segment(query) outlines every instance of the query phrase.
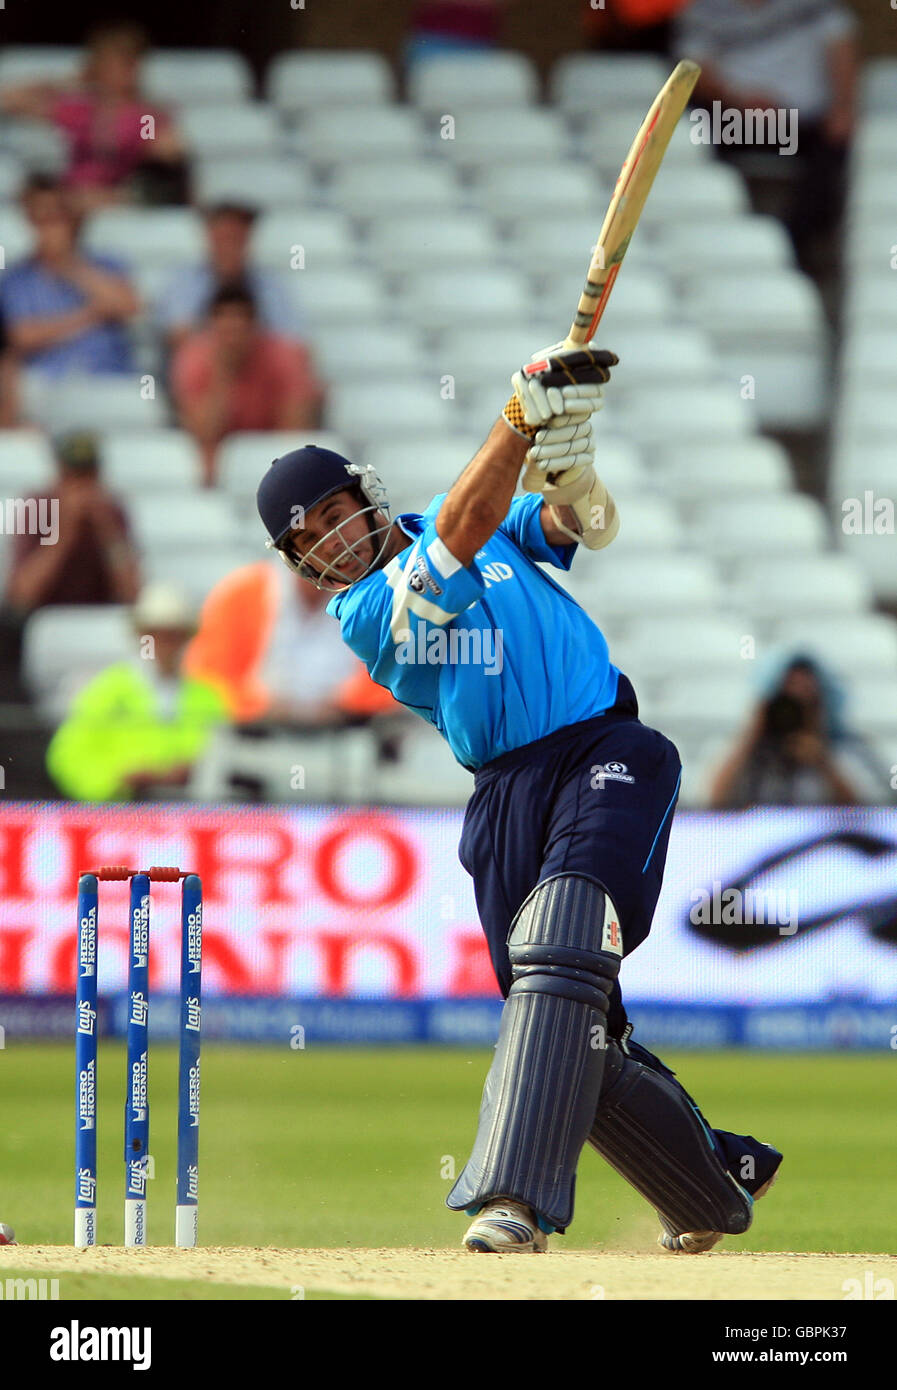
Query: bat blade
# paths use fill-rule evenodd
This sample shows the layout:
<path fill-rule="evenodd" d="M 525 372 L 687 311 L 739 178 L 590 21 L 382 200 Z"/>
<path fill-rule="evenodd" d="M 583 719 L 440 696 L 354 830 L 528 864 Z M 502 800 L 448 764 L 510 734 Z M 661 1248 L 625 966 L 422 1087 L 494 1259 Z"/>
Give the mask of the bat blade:
<path fill-rule="evenodd" d="M 595 247 L 584 288 L 565 346 L 572 347 L 589 341 L 595 334 L 652 185 L 677 123 L 683 113 L 701 70 L 697 64 L 686 60 L 678 64 L 656 97 L 635 137 L 624 162 Z"/>

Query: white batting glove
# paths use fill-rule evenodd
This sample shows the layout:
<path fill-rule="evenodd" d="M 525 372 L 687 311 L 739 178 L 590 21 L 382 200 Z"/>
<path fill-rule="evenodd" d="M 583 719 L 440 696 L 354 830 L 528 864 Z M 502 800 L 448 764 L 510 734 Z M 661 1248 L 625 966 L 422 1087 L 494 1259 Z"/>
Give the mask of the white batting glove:
<path fill-rule="evenodd" d="M 552 419 L 550 423 L 536 434 L 534 442 L 524 458 L 528 471 L 533 468 L 543 475 L 578 466 L 586 466 L 594 462 L 595 445 L 592 426 L 591 415 L 565 414 Z"/>

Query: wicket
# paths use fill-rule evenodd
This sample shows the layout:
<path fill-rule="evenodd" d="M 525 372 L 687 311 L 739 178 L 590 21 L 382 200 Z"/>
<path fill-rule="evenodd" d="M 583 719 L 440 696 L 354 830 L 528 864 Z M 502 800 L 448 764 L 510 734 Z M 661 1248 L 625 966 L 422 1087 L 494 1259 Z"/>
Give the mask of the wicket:
<path fill-rule="evenodd" d="M 125 1195 L 125 1246 L 146 1245 L 146 1190 L 149 1156 L 148 1050 L 150 885 L 152 881 L 182 881 L 177 1144 L 176 1246 L 191 1247 L 197 1243 L 198 1203 L 198 1157 L 201 1021 L 202 889 L 198 875 L 158 865 L 143 872 L 116 865 L 81 874 L 78 885 L 78 966 L 76 1010 L 75 1246 L 96 1244 L 96 1205 L 98 885 L 100 881 L 130 881 L 126 1104 L 124 1125 Z"/>

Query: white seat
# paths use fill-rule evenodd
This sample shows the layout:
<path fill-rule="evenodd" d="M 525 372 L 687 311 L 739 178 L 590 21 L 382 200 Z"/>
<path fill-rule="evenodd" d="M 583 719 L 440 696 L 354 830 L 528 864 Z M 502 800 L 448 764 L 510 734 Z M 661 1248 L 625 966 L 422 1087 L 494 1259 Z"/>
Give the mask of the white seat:
<path fill-rule="evenodd" d="M 9 45 L 0 55 L 0 90 L 36 82 L 65 83 L 77 78 L 84 59 L 84 50 L 77 46 Z"/>
<path fill-rule="evenodd" d="M 354 449 L 385 430 L 395 437 L 422 434 L 430 430 L 437 436 L 451 431 L 456 425 L 458 412 L 454 402 L 442 400 L 433 386 L 426 383 L 394 381 L 386 391 L 378 384 L 353 383 L 349 386 L 335 385 L 329 395 L 326 412 L 328 425 L 347 439 Z"/>
<path fill-rule="evenodd" d="M 378 53 L 362 51 L 306 50 L 302 52 L 284 52 L 274 57 L 268 65 L 265 77 L 265 96 L 281 111 L 287 113 L 320 108 L 325 93 L 327 103 L 334 108 L 349 106 L 365 106 L 392 101 L 395 85 L 392 71 L 385 57 Z"/>
<path fill-rule="evenodd" d="M 843 337 L 839 344 L 838 373 L 844 390 L 853 390 L 857 385 L 867 387 L 886 385 L 894 380 L 893 348 L 894 344 L 894 330 L 869 324 L 869 326 L 856 326 Z"/>
<path fill-rule="evenodd" d="M 147 55 L 141 66 L 141 89 L 149 99 L 174 106 L 186 106 L 205 103 L 242 102 L 250 96 L 254 84 L 248 61 L 239 52 L 220 49 L 158 49 Z"/>
<path fill-rule="evenodd" d="M 267 105 L 249 102 L 240 104 L 187 107 L 179 116 L 179 128 L 192 157 L 228 157 L 252 155 L 268 156 L 274 154 L 281 141 L 281 130 L 275 112 Z"/>
<path fill-rule="evenodd" d="M 236 432 L 226 437 L 219 446 L 216 458 L 217 483 L 227 493 L 242 503 L 248 500 L 253 502 L 263 475 L 274 460 L 289 452 L 311 444 L 345 455 L 349 452 L 347 442 L 331 431 L 322 429 L 310 432 L 290 431 L 252 431 Z"/>
<path fill-rule="evenodd" d="M 40 608 L 27 619 L 23 635 L 22 670 L 25 683 L 44 713 L 62 718 L 72 694 L 79 686 L 110 664 L 130 659 L 135 649 L 135 636 L 131 624 L 129 607 L 115 605 L 62 605 Z"/>
<path fill-rule="evenodd" d="M 897 735 L 897 681 L 893 675 L 863 673 L 849 684 L 846 712 L 851 727 L 864 734 L 875 736 L 887 734 L 892 748 Z M 893 763 L 897 763 L 897 754 L 892 752 L 882 765 L 883 771 L 887 771 Z"/>
<path fill-rule="evenodd" d="M 871 599 L 870 587 L 864 575 L 846 556 L 827 552 L 822 554 L 810 554 L 741 560 L 731 575 L 730 592 L 737 607 L 760 622 L 790 621 L 791 615 L 856 613 L 859 618 Z"/>
<path fill-rule="evenodd" d="M 844 319 L 849 332 L 858 329 L 881 328 L 893 333 L 897 324 L 897 297 L 893 293 L 895 271 L 887 269 L 875 269 L 857 273 L 848 280 L 844 306 Z"/>
<path fill-rule="evenodd" d="M 477 205 L 510 227 L 529 215 L 534 205 L 533 189 L 539 189 L 538 204 L 543 210 L 550 207 L 557 218 L 564 219 L 567 215 L 587 213 L 596 220 L 590 242 L 583 247 L 583 274 L 588 265 L 590 246 L 597 238 L 607 200 L 604 195 L 606 191 L 580 162 L 571 161 L 564 164 L 545 162 L 528 164 L 525 180 L 516 165 L 490 169 L 487 176 L 484 172 L 469 192 Z"/>
<path fill-rule="evenodd" d="M 897 238 L 895 234 L 894 215 L 890 212 L 871 214 L 863 207 L 852 207 L 848 213 L 843 245 L 845 259 L 852 273 L 883 271 L 893 273 L 891 266 L 894 256 L 894 248 Z"/>
<path fill-rule="evenodd" d="M 897 126 L 897 60 L 893 57 L 879 57 L 866 60 L 860 75 L 860 89 L 862 110 L 867 113 L 886 112 L 893 115 Z"/>
<path fill-rule="evenodd" d="M 193 546 L 240 543 L 243 528 L 239 525 L 231 499 L 223 493 L 184 489 L 177 497 L 177 505 L 173 507 L 171 497 L 164 492 L 148 492 L 132 496 L 129 501 L 129 512 L 138 542 L 147 552 L 157 548 L 170 548 L 176 545 Z"/>
<path fill-rule="evenodd" d="M 722 446 L 745 437 L 752 432 L 753 418 L 749 405 L 726 386 L 714 384 L 683 385 L 676 387 L 656 387 L 639 399 L 633 397 L 625 410 L 621 404 L 617 412 L 616 428 L 631 434 L 637 443 L 651 450 L 668 445 L 671 439 L 715 442 Z"/>
<path fill-rule="evenodd" d="M 702 271 L 723 271 L 727 273 L 760 270 L 786 270 L 793 267 L 794 259 L 791 243 L 781 221 L 769 215 L 750 215 L 745 217 L 696 219 L 685 223 L 675 221 L 656 227 L 657 248 L 665 266 L 671 273 L 681 273 L 683 268 L 700 266 Z"/>
<path fill-rule="evenodd" d="M 466 107 L 482 106 L 491 107 L 522 105 L 535 101 L 537 94 L 537 80 L 533 62 L 521 52 L 500 51 L 485 53 L 463 53 L 434 57 L 412 67 L 408 80 L 409 99 L 417 106 L 429 112 L 454 113 Z"/>
<path fill-rule="evenodd" d="M 891 604 L 897 600 L 897 567 L 894 562 L 894 543 L 893 534 L 877 534 L 867 529 L 859 534 L 846 533 L 842 528 L 836 528 L 838 548 L 861 567 L 871 583 L 876 599 Z M 888 495 L 893 501 L 893 488 Z"/>
<path fill-rule="evenodd" d="M 713 567 L 704 557 L 662 550 L 648 554 L 618 548 L 614 541 L 605 563 L 601 554 L 594 558 L 584 551 L 578 557 L 569 576 L 571 592 L 578 598 L 587 596 L 600 621 L 623 623 L 647 615 L 667 612 L 677 615 L 690 612 L 707 613 L 719 604 L 720 583 Z M 634 529 L 638 518 L 625 511 L 621 502 L 621 538 L 624 525 L 628 532 Z"/>
<path fill-rule="evenodd" d="M 379 436 L 364 444 L 360 452 L 364 462 L 372 465 L 380 476 L 389 494 L 391 515 L 396 516 L 399 510 L 421 510 L 438 493 L 447 491 L 482 444 L 482 439 L 474 434 L 447 438 L 425 433 L 419 436 L 383 439 Z"/>
<path fill-rule="evenodd" d="M 22 162 L 16 155 L 0 150 L 0 200 L 12 200 L 18 197 L 22 189 L 25 179 L 25 170 Z"/>
<path fill-rule="evenodd" d="M 193 489 L 199 485 L 202 469 L 198 447 L 191 436 L 178 429 L 156 429 L 158 430 L 107 432 L 100 438 L 100 457 L 103 481 L 111 489 L 129 495 L 157 489 Z"/>
<path fill-rule="evenodd" d="M 550 211 L 534 209 L 529 215 L 509 225 L 502 241 L 502 254 L 524 273 L 567 273 L 584 278 L 600 231 L 601 214 L 591 209 L 584 211 L 569 210 L 561 219 Z M 632 241 L 626 255 L 626 275 L 633 270 L 658 270 L 658 260 L 654 243 L 640 232 Z"/>
<path fill-rule="evenodd" d="M 674 168 L 661 164 L 643 213 L 646 227 L 657 229 L 675 219 L 690 222 L 701 221 L 706 218 L 739 217 L 749 213 L 750 206 L 745 183 L 736 170 L 727 165 L 709 160 L 690 167 L 683 163 Z"/>
<path fill-rule="evenodd" d="M 615 182 L 632 143 L 643 122 L 647 108 L 628 104 L 619 108 L 597 108 L 583 121 L 577 141 L 577 148 L 585 159 L 594 164 L 603 177 Z M 673 133 L 664 156 L 664 167 L 671 167 L 675 170 L 699 168 L 708 160 L 707 147 L 692 142 L 687 121 L 684 117 Z"/>
<path fill-rule="evenodd" d="M 312 336 L 317 325 L 377 323 L 389 317 L 390 304 L 381 278 L 375 271 L 353 268 L 325 268 L 320 269 L 308 268 L 301 272 L 285 272 L 283 279 L 283 294 L 294 301 L 298 311 L 312 326 Z"/>
<path fill-rule="evenodd" d="M 623 396 L 631 388 L 642 391 L 645 381 L 683 379 L 693 382 L 712 380 L 716 375 L 715 359 L 708 338 L 700 329 L 688 324 L 653 324 L 649 326 L 622 323 L 613 329 L 612 349 L 620 359 L 620 364 L 612 371 L 613 391 Z"/>
<path fill-rule="evenodd" d="M 666 499 L 659 496 L 639 492 L 627 493 L 620 488 L 611 486 L 610 490 L 618 506 L 620 518 L 620 530 L 612 544 L 614 554 L 621 555 L 625 552 L 674 550 L 683 543 L 683 531 L 674 506 Z"/>
<path fill-rule="evenodd" d="M 496 262 L 499 252 L 499 245 L 489 221 L 480 214 L 467 211 L 445 211 L 438 213 L 423 211 L 401 216 L 387 215 L 372 224 L 367 245 L 372 260 L 385 271 L 396 272 L 430 268 L 431 272 L 440 272 L 448 267 L 466 268 Z"/>
<path fill-rule="evenodd" d="M 259 209 L 294 206 L 316 198 L 317 193 L 308 169 L 294 158 L 286 157 L 277 158 L 268 156 L 263 158 L 229 157 L 204 158 L 194 162 L 193 169 L 195 200 L 202 205 L 229 202 L 245 204 Z"/>
<path fill-rule="evenodd" d="M 372 221 L 386 215 L 395 215 L 402 211 L 426 213 L 439 208 L 456 209 L 460 202 L 460 190 L 454 170 L 446 164 L 423 160 L 384 160 L 374 157 L 366 161 L 340 165 L 326 189 L 326 201 L 360 219 Z"/>
<path fill-rule="evenodd" d="M 378 766 L 376 777 L 376 797 L 387 803 L 432 806 L 464 806 L 473 792 L 473 776 L 458 763 L 444 739 L 434 730 L 414 727 L 403 735 L 399 761 Z"/>
<path fill-rule="evenodd" d="M 375 152 L 378 159 L 390 157 L 413 159 L 424 154 L 426 149 L 425 135 L 417 112 L 405 107 L 379 104 L 363 107 L 341 104 L 337 106 L 311 107 L 302 113 L 298 124 L 287 135 L 288 144 L 311 163 L 321 166 L 344 162 L 357 162 L 365 150 Z"/>
<path fill-rule="evenodd" d="M 518 323 L 503 325 L 484 324 L 472 335 L 462 316 L 461 322 L 449 324 L 439 336 L 438 348 L 433 357 L 443 372 L 451 375 L 458 389 L 493 389 L 499 406 L 502 389 L 510 395 L 509 376 L 528 361 L 542 345 L 535 342 L 530 328 Z"/>
<path fill-rule="evenodd" d="M 141 266 L 154 265 L 174 266 L 202 261 L 206 253 L 205 241 L 201 219 L 194 210 L 186 208 L 122 208 L 101 209 L 88 220 L 85 232 L 85 245 L 95 254 L 119 258 L 127 264 L 138 261 Z"/>
<path fill-rule="evenodd" d="M 692 539 L 697 548 L 721 559 L 818 551 L 828 548 L 829 536 L 824 511 L 815 499 L 804 495 L 788 494 L 759 497 L 738 497 L 709 502 L 696 508 L 692 523 Z"/>
<path fill-rule="evenodd" d="M 145 396 L 142 379 L 133 373 L 85 376 L 72 375 L 61 379 L 43 378 L 32 372 L 25 375 L 23 387 L 23 400 L 28 417 L 38 421 L 53 434 L 73 430 L 149 429 L 166 423 L 167 406 L 157 381 L 155 397 Z"/>
<path fill-rule="evenodd" d="M 892 385 L 876 384 L 869 385 L 861 380 L 841 390 L 837 422 L 837 436 L 845 441 L 855 440 L 869 442 L 877 437 L 892 439 L 897 425 L 897 398 Z"/>
<path fill-rule="evenodd" d="M 521 289 L 519 278 L 511 271 L 497 266 L 468 269 L 450 267 L 438 273 L 419 271 L 409 274 L 401 283 L 398 309 L 412 323 L 435 322 L 441 329 L 476 322 L 519 322 L 521 307 Z M 510 370 L 516 370 L 517 363 L 511 365 Z"/>
<path fill-rule="evenodd" d="M 894 172 L 895 162 L 893 156 L 888 164 L 882 163 L 861 162 L 855 167 L 850 194 L 850 209 L 860 208 L 865 216 L 876 219 L 893 212 L 897 206 L 897 193 L 894 186 Z"/>
<path fill-rule="evenodd" d="M 616 644 L 614 662 L 629 675 L 638 689 L 641 680 L 673 678 L 676 674 L 692 676 L 697 671 L 712 670 L 722 675 L 743 677 L 744 667 L 741 651 L 744 629 L 736 620 L 714 615 L 691 614 L 683 617 L 665 613 L 662 617 L 646 617 L 634 620 Z"/>
<path fill-rule="evenodd" d="M 768 348 L 772 344 L 779 349 L 798 347 L 816 348 L 827 341 L 828 333 L 819 292 L 811 280 L 797 271 L 780 270 L 751 273 L 748 294 L 742 277 L 702 271 L 684 276 L 682 301 L 688 308 L 689 316 L 701 324 L 721 344 L 740 350 L 757 345 Z"/>
<path fill-rule="evenodd" d="M 57 475 L 54 453 L 49 440 L 38 431 L 23 429 L 0 429 L 0 496 L 5 498 L 22 497 L 34 492 L 42 491 Z"/>
<path fill-rule="evenodd" d="M 606 54 L 580 53 L 570 54 L 556 60 L 551 70 L 549 85 L 551 100 L 572 113 L 588 113 L 599 107 L 611 110 L 621 102 L 640 105 L 645 114 L 669 75 L 668 62 L 654 55 L 613 52 Z"/>
<path fill-rule="evenodd" d="M 67 144 L 60 130 L 39 121 L 21 118 L 7 118 L 0 140 L 4 151 L 18 158 L 29 171 L 53 174 L 62 174 L 68 162 Z"/>
<path fill-rule="evenodd" d="M 657 702 L 659 723 L 665 730 L 668 725 L 699 734 L 733 733 L 743 724 L 754 701 L 748 676 L 749 668 L 745 661 L 743 674 L 736 671 L 729 673 L 704 672 L 694 677 L 684 673 L 660 684 Z"/>
<path fill-rule="evenodd" d="M 748 390 L 759 428 L 770 430 L 809 430 L 826 425 L 831 413 L 831 389 L 828 336 L 826 332 L 815 342 L 780 346 L 772 339 L 765 345 L 755 341 L 737 346 L 730 341 L 717 344 L 717 358 L 720 377 L 728 381 L 733 391 Z"/>
<path fill-rule="evenodd" d="M 897 508 L 894 490 L 894 450 L 889 436 L 876 437 L 859 434 L 836 442 L 832 455 L 827 488 L 831 515 L 836 531 L 845 534 L 852 530 L 867 530 L 873 535 L 887 536 L 890 523 L 888 501 Z"/>
<path fill-rule="evenodd" d="M 287 270 L 298 264 L 300 268 L 337 267 L 343 268 L 358 257 L 357 241 L 348 218 L 342 213 L 328 209 L 301 207 L 269 209 L 259 216 L 252 233 L 251 250 L 253 262 L 265 268 Z"/>
<path fill-rule="evenodd" d="M 264 536 L 260 521 L 258 526 L 247 527 L 247 541 L 256 544 L 216 546 L 212 544 L 187 549 L 183 546 L 154 548 L 144 559 L 143 570 L 146 582 L 162 582 L 176 586 L 198 610 L 212 589 L 226 577 L 245 565 L 264 560 L 268 553 L 264 547 Z"/>
<path fill-rule="evenodd" d="M 457 164 L 466 168 L 482 169 L 485 177 L 508 161 L 517 161 L 519 166 L 528 166 L 532 161 L 555 162 L 565 157 L 568 141 L 567 132 L 560 117 L 554 111 L 526 106 L 512 107 L 462 109 L 456 116 L 452 139 L 439 139 L 438 148 Z"/>
<path fill-rule="evenodd" d="M 680 501 L 687 504 L 738 494 L 754 495 L 787 491 L 791 486 L 790 461 L 782 445 L 768 438 L 746 437 L 659 445 L 651 452 L 655 480 Z"/>
<path fill-rule="evenodd" d="M 428 371 L 429 364 L 416 331 L 413 327 L 372 322 L 357 324 L 349 335 L 340 324 L 321 324 L 315 327 L 313 344 L 316 361 L 325 376 L 350 378 L 356 376 L 370 380 L 381 377 L 388 381 L 398 374 L 408 376 L 416 372 L 422 375 Z"/>
<path fill-rule="evenodd" d="M 887 675 L 897 687 L 897 622 L 883 615 L 853 613 L 840 615 L 788 617 L 779 622 L 773 630 L 773 639 L 777 644 L 814 653 L 852 683 L 859 671 Z M 892 718 L 897 708 L 897 704 L 892 696 Z"/>

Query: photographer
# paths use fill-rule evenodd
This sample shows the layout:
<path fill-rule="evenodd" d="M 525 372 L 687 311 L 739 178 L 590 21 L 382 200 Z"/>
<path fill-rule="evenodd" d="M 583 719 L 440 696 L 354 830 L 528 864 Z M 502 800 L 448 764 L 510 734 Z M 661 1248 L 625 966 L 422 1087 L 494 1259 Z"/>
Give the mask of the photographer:
<path fill-rule="evenodd" d="M 709 804 L 716 809 L 739 809 L 758 804 L 801 805 L 838 805 L 867 804 L 879 799 L 861 739 L 847 731 L 840 718 L 844 697 L 841 687 L 816 658 L 804 653 L 774 654 L 762 676 L 763 696 L 733 749 L 712 778 Z"/>

